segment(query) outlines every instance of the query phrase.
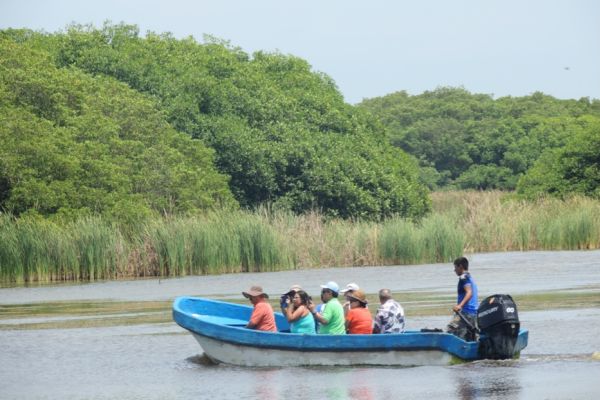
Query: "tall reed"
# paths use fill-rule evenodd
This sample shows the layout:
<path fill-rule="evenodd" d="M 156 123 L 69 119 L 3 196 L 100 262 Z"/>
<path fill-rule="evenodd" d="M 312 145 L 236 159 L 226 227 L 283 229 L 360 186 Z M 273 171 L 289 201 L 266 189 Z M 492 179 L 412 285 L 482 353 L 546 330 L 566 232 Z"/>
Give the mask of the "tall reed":
<path fill-rule="evenodd" d="M 459 224 L 448 216 L 438 215 L 432 215 L 423 221 L 420 231 L 420 236 L 422 243 L 423 251 L 419 263 L 428 262 L 449 262 L 462 254 L 464 249 L 465 241 L 463 230 Z"/>
<path fill-rule="evenodd" d="M 5 215 L 0 215 L 0 278 L 2 282 L 7 282 L 12 281 L 19 282 L 23 282 L 24 278 L 24 272 L 21 257 L 20 245 L 18 237 L 16 224 L 12 217 L 4 214 Z"/>
<path fill-rule="evenodd" d="M 259 215 L 250 213 L 213 212 L 205 215 L 186 218 L 168 218 L 163 220 L 150 222 L 145 229 L 146 241 L 155 251 L 159 276 L 174 276 L 194 274 L 209 274 L 231 272 L 258 272 L 289 268 L 290 261 L 285 248 L 271 225 Z"/>
<path fill-rule="evenodd" d="M 432 195 L 434 214 L 447 215 L 461 225 L 466 239 L 465 251 L 470 252 L 543 249 L 550 250 L 577 249 L 591 249 L 600 248 L 600 201 L 583 197 L 574 197 L 564 200 L 549 198 L 543 198 L 536 201 L 527 201 L 515 199 L 509 194 L 497 191 L 493 192 L 440 192 Z"/>
<path fill-rule="evenodd" d="M 0 213 L 0 283 L 24 283 L 38 281 L 111 279 L 123 277 L 196 275 L 238 272 L 258 272 L 288 269 L 342 266 L 411 264 L 434 262 L 448 262 L 465 252 L 547 249 L 552 250 L 591 249 L 600 248 L 600 201 L 576 196 L 567 200 L 543 199 L 528 203 L 501 192 L 445 192 L 432 194 L 434 212 L 417 223 L 397 217 L 378 222 L 331 219 L 314 212 L 303 215 L 263 208 L 253 212 L 214 211 L 187 217 L 157 217 L 139 225 L 122 228 L 101 217 L 87 217 L 71 223 L 62 223 L 37 217 L 16 218 Z"/>
<path fill-rule="evenodd" d="M 287 248 L 287 254 L 291 258 L 293 268 L 314 268 L 347 265 L 376 265 L 379 261 L 377 246 L 378 225 L 376 223 L 361 221 L 348 221 L 336 219 L 328 219 L 318 213 L 312 212 L 299 216 L 294 215 L 288 212 L 277 212 L 269 214 L 269 221 L 283 241 L 283 245 Z"/>
<path fill-rule="evenodd" d="M 384 223 L 381 231 L 379 251 L 386 264 L 409 264 L 429 262 L 448 262 L 462 254 L 464 246 L 464 236 L 461 228 L 449 217 L 438 215 L 432 215 L 424 220 L 419 225 L 402 219 L 395 218 Z"/>
<path fill-rule="evenodd" d="M 538 247 L 545 249 L 561 249 L 568 250 L 597 248 L 600 241 L 600 207 L 596 204 L 584 199 L 578 198 L 569 200 L 569 207 L 566 208 L 561 204 L 551 201 L 544 202 L 542 208 L 544 212 L 539 214 L 536 218 L 536 232 L 539 244 Z"/>
<path fill-rule="evenodd" d="M 119 253 L 118 255 L 119 244 L 122 240 L 120 232 L 116 227 L 104 221 L 99 217 L 87 217 L 67 225 L 67 231 L 71 236 L 71 242 L 74 247 L 76 256 L 79 261 L 78 270 L 75 272 L 79 279 L 90 280 L 116 278 L 119 267 Z"/>
<path fill-rule="evenodd" d="M 378 242 L 378 249 L 385 264 L 410 264 L 415 263 L 422 258 L 423 247 L 416 226 L 410 222 L 399 218 L 394 218 L 382 224 Z"/>

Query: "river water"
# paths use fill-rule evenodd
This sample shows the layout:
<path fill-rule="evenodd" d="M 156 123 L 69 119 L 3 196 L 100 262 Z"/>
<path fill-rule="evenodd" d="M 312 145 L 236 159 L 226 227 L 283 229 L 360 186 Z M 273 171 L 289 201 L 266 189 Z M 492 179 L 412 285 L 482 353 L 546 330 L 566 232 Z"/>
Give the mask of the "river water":
<path fill-rule="evenodd" d="M 480 288 L 481 296 L 496 293 L 509 293 L 515 296 L 538 293 L 567 294 L 588 293 L 595 301 L 568 309 L 556 308 L 520 312 L 521 325 L 530 331 L 529 344 L 517 361 L 482 361 L 447 367 L 381 368 L 246 368 L 206 363 L 198 344 L 190 334 L 171 322 L 86 326 L 84 322 L 100 316 L 63 314 L 50 317 L 5 316 L 0 319 L 0 399 L 341 399 L 592 399 L 600 397 L 600 360 L 591 354 L 600 351 L 600 310 L 597 306 L 600 295 L 600 251 L 494 253 L 470 255 L 471 271 Z M 403 292 L 420 292 L 450 296 L 454 295 L 456 279 L 450 263 L 414 266 L 342 268 L 255 274 L 245 274 L 68 285 L 53 285 L 0 289 L 0 310 L 27 304 L 93 301 L 162 301 L 185 295 L 241 299 L 240 292 L 255 284 L 260 284 L 273 295 L 284 291 L 293 283 L 300 283 L 311 293 L 319 292 L 319 284 L 335 279 L 341 286 L 354 280 L 370 294 L 389 286 L 401 302 Z M 411 303 L 406 303 L 408 329 L 444 326 L 451 315 L 411 317 Z M 58 322 L 78 319 L 85 321 L 75 328 L 23 328 L 23 323 Z M 158 314 L 170 313 L 168 307 Z"/>

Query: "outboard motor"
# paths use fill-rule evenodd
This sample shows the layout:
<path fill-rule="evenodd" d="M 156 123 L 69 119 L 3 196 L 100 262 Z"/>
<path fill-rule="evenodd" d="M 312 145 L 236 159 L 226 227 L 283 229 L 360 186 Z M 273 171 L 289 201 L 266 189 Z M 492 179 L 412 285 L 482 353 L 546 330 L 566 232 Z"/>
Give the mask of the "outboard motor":
<path fill-rule="evenodd" d="M 480 336 L 479 357 L 489 359 L 508 359 L 514 357 L 514 349 L 518 337 L 520 326 L 517 309 L 516 305 L 510 295 L 502 294 L 495 294 L 484 299 L 480 304 L 478 311 L 478 326 L 480 330 Z"/>

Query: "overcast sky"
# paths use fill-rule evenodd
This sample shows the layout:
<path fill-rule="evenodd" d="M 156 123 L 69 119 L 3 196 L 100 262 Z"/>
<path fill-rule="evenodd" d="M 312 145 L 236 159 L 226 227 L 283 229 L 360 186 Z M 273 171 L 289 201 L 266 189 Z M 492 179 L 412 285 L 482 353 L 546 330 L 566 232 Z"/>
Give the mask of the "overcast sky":
<path fill-rule="evenodd" d="M 441 86 L 461 86 L 471 92 L 492 94 L 496 98 L 507 95 L 522 96 L 538 91 L 560 98 L 600 97 L 600 1 L 594 0 L 368 0 L 195 0 L 100 0 L 0 0 L 0 28 L 27 28 L 52 32 L 64 29 L 69 23 L 93 24 L 100 28 L 105 20 L 139 25 L 140 31 L 171 32 L 178 38 L 192 36 L 201 42 L 205 33 L 227 40 L 249 53 L 259 50 L 276 51 L 305 58 L 315 69 L 332 77 L 349 103 L 402 90 L 414 95 Z"/>

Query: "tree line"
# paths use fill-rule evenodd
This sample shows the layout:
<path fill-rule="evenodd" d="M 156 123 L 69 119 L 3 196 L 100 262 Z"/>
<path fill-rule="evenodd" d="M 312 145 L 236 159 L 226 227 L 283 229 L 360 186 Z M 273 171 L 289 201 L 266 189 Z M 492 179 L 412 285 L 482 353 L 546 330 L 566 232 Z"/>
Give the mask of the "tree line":
<path fill-rule="evenodd" d="M 426 188 L 419 180 L 418 166 L 413 158 L 400 149 L 390 146 L 383 126 L 367 112 L 346 103 L 331 77 L 313 70 L 306 61 L 293 56 L 261 52 L 250 55 L 218 39 L 206 37 L 204 43 L 150 32 L 142 37 L 136 26 L 105 24 L 102 28 L 74 25 L 61 32 L 51 34 L 26 30 L 7 30 L 0 32 L 0 139 L 0 208 L 17 215 L 24 213 L 73 216 L 98 213 L 134 218 L 150 213 L 187 213 L 209 208 L 230 207 L 254 208 L 263 204 L 299 213 L 315 209 L 327 215 L 348 218 L 381 219 L 394 214 L 416 219 L 428 212 L 430 205 Z"/>
<path fill-rule="evenodd" d="M 431 208 L 428 191 L 442 188 L 514 190 L 531 199 L 547 193 L 561 197 L 576 193 L 600 198 L 600 100 L 560 100 L 537 92 L 530 96 L 494 98 L 490 95 L 472 94 L 462 88 L 441 88 L 415 96 L 400 92 L 364 101 L 356 107 L 346 103 L 331 77 L 313 70 L 307 61 L 294 56 L 260 51 L 249 54 L 225 41 L 206 35 L 202 43 L 191 37 L 178 39 L 169 34 L 148 32 L 143 36 L 136 25 L 106 23 L 103 27 L 73 25 L 58 33 L 8 29 L 0 32 L 0 210 L 16 216 L 39 215 L 70 220 L 97 214 L 132 223 L 153 215 L 189 215 L 202 210 L 251 209 L 263 206 L 300 213 L 317 210 L 327 216 L 356 219 L 379 220 L 394 216 L 420 220 Z"/>
<path fill-rule="evenodd" d="M 364 100 L 359 106 L 377 116 L 386 127 L 393 145 L 404 150 L 419 160 L 422 179 L 431 189 L 442 188 L 515 190 L 524 197 L 534 198 L 544 195 L 566 196 L 576 193 L 600 198 L 600 100 L 585 98 L 577 100 L 560 100 L 539 92 L 523 97 L 502 97 L 497 99 L 485 94 L 473 94 L 462 88 L 443 87 L 412 96 L 403 91 L 376 98 Z"/>

